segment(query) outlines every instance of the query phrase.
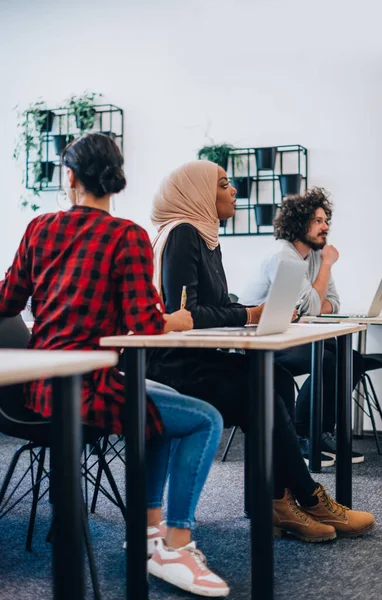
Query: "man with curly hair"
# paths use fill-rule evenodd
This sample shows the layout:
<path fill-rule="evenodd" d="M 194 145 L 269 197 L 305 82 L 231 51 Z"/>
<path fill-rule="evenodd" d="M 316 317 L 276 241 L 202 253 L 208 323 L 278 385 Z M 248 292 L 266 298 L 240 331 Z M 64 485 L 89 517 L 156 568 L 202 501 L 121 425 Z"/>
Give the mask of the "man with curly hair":
<path fill-rule="evenodd" d="M 331 273 L 332 267 L 338 259 L 339 255 L 335 247 L 326 243 L 332 215 L 332 204 L 326 191 L 317 187 L 309 190 L 302 196 L 289 196 L 283 202 L 274 222 L 274 235 L 277 240 L 282 240 L 281 246 L 276 253 L 263 263 L 260 274 L 256 275 L 254 279 L 249 282 L 240 300 L 244 304 L 260 304 L 266 300 L 280 260 L 297 261 L 307 261 L 307 273 L 300 293 L 301 307 L 301 312 L 308 315 L 314 315 L 339 311 L 339 297 Z"/>
<path fill-rule="evenodd" d="M 299 297 L 301 314 L 314 315 L 332 313 L 338 313 L 340 305 L 339 296 L 332 277 L 332 268 L 340 255 L 335 247 L 327 244 L 333 208 L 327 192 L 321 188 L 312 188 L 300 196 L 289 196 L 283 202 L 274 221 L 274 233 L 276 240 L 280 240 L 277 251 L 262 263 L 260 270 L 248 284 L 240 299 L 240 303 L 247 305 L 259 305 L 266 301 L 272 283 L 280 260 L 307 262 L 307 271 Z M 323 387 L 324 405 L 321 466 L 331 466 L 336 458 L 335 423 L 335 393 L 336 367 L 335 342 L 331 340 L 325 343 L 323 377 Z M 304 383 L 298 395 L 296 406 L 296 428 L 304 457 L 308 462 L 309 448 L 310 386 L 310 377 Z M 310 344 L 276 353 L 275 360 L 295 376 L 311 373 L 311 349 Z M 359 353 L 353 352 L 353 386 L 357 385 L 363 371 L 363 360 Z M 364 458 L 360 453 L 353 451 L 352 463 L 363 462 Z"/>

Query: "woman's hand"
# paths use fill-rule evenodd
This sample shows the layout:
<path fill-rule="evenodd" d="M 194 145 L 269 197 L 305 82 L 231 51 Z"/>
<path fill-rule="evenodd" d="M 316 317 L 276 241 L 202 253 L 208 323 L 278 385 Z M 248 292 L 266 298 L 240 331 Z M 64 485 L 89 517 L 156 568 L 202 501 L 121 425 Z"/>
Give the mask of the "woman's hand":
<path fill-rule="evenodd" d="M 247 313 L 248 315 L 247 324 L 258 324 L 263 310 L 265 305 L 265 303 L 255 307 L 247 307 Z"/>
<path fill-rule="evenodd" d="M 164 314 L 163 316 L 165 323 L 164 333 L 167 333 L 171 331 L 185 331 L 193 329 L 193 319 L 190 312 L 187 310 L 183 309 L 170 314 Z"/>

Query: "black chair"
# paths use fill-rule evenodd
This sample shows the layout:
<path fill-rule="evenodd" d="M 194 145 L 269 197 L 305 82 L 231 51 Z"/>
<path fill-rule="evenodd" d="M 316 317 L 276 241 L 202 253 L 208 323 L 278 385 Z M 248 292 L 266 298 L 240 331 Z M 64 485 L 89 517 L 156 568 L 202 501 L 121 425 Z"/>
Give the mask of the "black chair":
<path fill-rule="evenodd" d="M 51 421 L 34 414 L 24 407 L 23 385 L 0 387 L 0 433 L 27 441 L 16 450 L 12 459 L 0 490 L 0 520 L 29 494 L 32 493 L 32 504 L 26 543 L 26 549 L 31 550 L 33 533 L 38 501 L 49 491 L 51 469 L 45 467 L 46 450 L 51 447 Z M 100 445 L 105 433 L 93 427 L 83 425 L 83 436 L 84 444 L 88 444 L 91 449 L 83 464 L 83 471 L 86 481 L 95 484 L 96 478 L 91 473 L 88 460 L 96 454 L 97 460 L 102 466 L 115 498 L 105 493 L 120 509 L 125 519 L 125 507 Z M 26 348 L 29 338 L 29 333 L 21 316 L 0 319 L 0 348 Z M 83 506 L 83 524 L 85 544 L 88 556 L 90 570 L 95 597 L 100 598 L 99 588 L 93 553 L 91 546 L 86 507 L 84 501 Z M 20 458 L 27 451 L 31 457 L 29 466 L 5 500 L 11 481 Z M 29 472 L 31 476 L 31 487 L 16 500 L 12 499 Z M 41 484 L 45 479 L 48 483 L 48 487 L 40 497 Z M 52 527 L 46 540 L 50 541 Z"/>
<path fill-rule="evenodd" d="M 238 427 L 237 425 L 231 427 L 230 435 L 223 453 L 222 457 L 221 462 L 226 462 L 226 459 L 234 438 Z M 296 381 L 294 379 L 294 385 L 296 390 L 297 396 L 300 390 L 300 389 Z"/>
<path fill-rule="evenodd" d="M 125 447 L 124 436 L 115 436 L 117 435 L 109 436 L 105 435 L 103 439 L 101 450 L 108 465 L 109 465 L 117 458 L 125 465 L 124 453 Z M 92 482 L 94 485 L 94 489 L 90 512 L 95 513 L 99 492 L 100 492 L 110 499 L 107 491 L 104 487 L 101 482 L 103 471 L 104 471 L 102 462 L 97 460 L 98 467 L 96 476 Z M 112 497 L 110 501 L 113 501 Z"/>
<path fill-rule="evenodd" d="M 373 432 L 377 448 L 378 454 L 382 455 L 382 443 L 381 434 L 377 429 L 374 414 L 374 410 L 382 420 L 382 409 L 373 384 L 371 378 L 368 373 L 382 368 L 382 354 L 363 354 L 364 364 L 364 372 L 361 377 L 360 384 L 363 390 L 363 395 L 367 405 L 368 412 L 363 408 L 364 411 L 371 420 Z"/>

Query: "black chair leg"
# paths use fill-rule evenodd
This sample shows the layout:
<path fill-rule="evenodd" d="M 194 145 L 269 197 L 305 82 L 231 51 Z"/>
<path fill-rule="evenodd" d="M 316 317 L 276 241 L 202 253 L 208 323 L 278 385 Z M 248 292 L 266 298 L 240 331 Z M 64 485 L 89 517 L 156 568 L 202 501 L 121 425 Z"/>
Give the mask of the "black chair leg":
<path fill-rule="evenodd" d="M 237 426 L 233 426 L 227 443 L 222 457 L 222 461 L 220 462 L 225 462 L 228 453 L 234 438 L 235 434 L 236 434 Z"/>
<path fill-rule="evenodd" d="M 91 509 L 90 509 L 92 514 L 95 512 L 101 480 L 102 474 L 103 469 L 100 461 L 99 461 L 96 479 L 94 491 L 92 500 Z M 102 447 L 101 452 L 105 455 L 107 448 L 107 447 L 109 436 L 105 436 L 104 438 Z"/>
<path fill-rule="evenodd" d="M 92 547 L 87 513 L 85 503 L 82 497 L 83 505 L 83 527 L 85 542 L 86 550 L 88 558 L 89 567 L 92 584 L 94 595 L 95 600 L 101 600 L 101 596 L 99 584 L 98 576 L 95 563 L 94 555 Z"/>
<path fill-rule="evenodd" d="M 49 489 L 49 500 L 50 504 L 53 504 L 52 487 L 50 484 Z M 51 461 L 51 452 L 49 452 L 49 471 L 50 473 L 52 468 Z"/>
<path fill-rule="evenodd" d="M 101 596 L 98 575 L 96 568 L 94 555 L 92 546 L 90 533 L 88 521 L 88 517 L 84 499 L 82 495 L 82 517 L 83 531 L 85 543 L 85 547 L 88 559 L 89 568 L 93 591 L 95 600 L 101 600 Z M 54 526 L 52 521 L 46 540 L 47 543 L 51 543 L 54 535 Z"/>
<path fill-rule="evenodd" d="M 46 538 L 46 543 L 52 543 L 53 533 L 53 522 L 52 522 Z"/>
<path fill-rule="evenodd" d="M 371 389 L 374 404 L 377 411 L 381 419 L 382 419 L 382 408 L 378 400 L 378 399 L 374 386 L 370 377 L 368 374 L 364 374 Z"/>
<path fill-rule="evenodd" d="M 0 506 L 6 493 L 16 467 L 19 460 L 21 456 L 24 452 L 35 448 L 35 445 L 33 443 L 29 443 L 22 446 L 17 449 L 13 457 L 6 474 L 2 485 L 0 491 Z"/>
<path fill-rule="evenodd" d="M 105 475 L 112 490 L 118 505 L 120 509 L 124 519 L 126 518 L 126 508 L 123 501 L 111 471 L 104 454 L 102 450 L 99 446 L 100 445 L 95 443 L 94 450 L 97 455 L 99 459 L 101 468 L 105 473 Z"/>
<path fill-rule="evenodd" d="M 88 451 L 88 445 L 86 444 L 85 443 L 83 452 L 84 456 L 84 495 L 85 509 L 87 514 L 88 512 L 88 476 L 89 470 L 88 465 L 88 461 L 90 458 L 91 453 L 89 445 L 89 454 Z"/>
<path fill-rule="evenodd" d="M 375 421 L 373 412 L 373 408 L 371 404 L 371 393 L 369 389 L 370 378 L 368 376 L 364 376 L 362 382 L 365 397 L 368 407 L 369 412 L 369 416 L 371 421 L 378 454 L 381 455 L 382 453 L 379 441 L 379 436 Z M 371 390 L 373 390 L 372 383 L 371 385 Z M 373 401 L 374 399 L 374 403 L 376 399 L 374 396 Z"/>
<path fill-rule="evenodd" d="M 244 516 L 247 518 L 251 518 L 250 509 L 250 485 L 249 480 L 252 475 L 249 469 L 249 452 L 248 441 L 248 437 L 245 433 L 244 440 Z"/>
<path fill-rule="evenodd" d="M 43 472 L 45 461 L 46 448 L 41 448 L 39 455 L 38 462 L 38 466 L 36 478 L 36 481 L 33 487 L 33 498 L 26 541 L 26 550 L 31 552 L 32 548 L 32 539 L 34 530 L 34 526 L 35 522 L 40 490 L 41 480 Z"/>

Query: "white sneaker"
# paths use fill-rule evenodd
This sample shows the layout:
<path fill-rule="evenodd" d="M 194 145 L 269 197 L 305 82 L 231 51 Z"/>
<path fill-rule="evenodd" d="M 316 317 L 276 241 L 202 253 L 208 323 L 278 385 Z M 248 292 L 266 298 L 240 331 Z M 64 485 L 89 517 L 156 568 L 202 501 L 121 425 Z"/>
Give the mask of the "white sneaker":
<path fill-rule="evenodd" d="M 166 533 L 166 522 L 162 521 L 158 527 L 147 527 L 147 549 L 148 559 L 152 556 L 155 550 L 157 543 L 161 541 L 164 537 Z M 123 544 L 123 549 L 127 549 L 127 543 L 126 540 Z"/>
<path fill-rule="evenodd" d="M 230 590 L 226 583 L 219 577 L 207 568 L 205 556 L 196 548 L 195 542 L 191 542 L 183 548 L 175 549 L 165 547 L 163 542 L 159 542 L 152 557 L 148 562 L 148 572 L 153 575 L 184 590 L 188 591 L 197 595 L 208 597 L 225 597 L 229 594 Z"/>

